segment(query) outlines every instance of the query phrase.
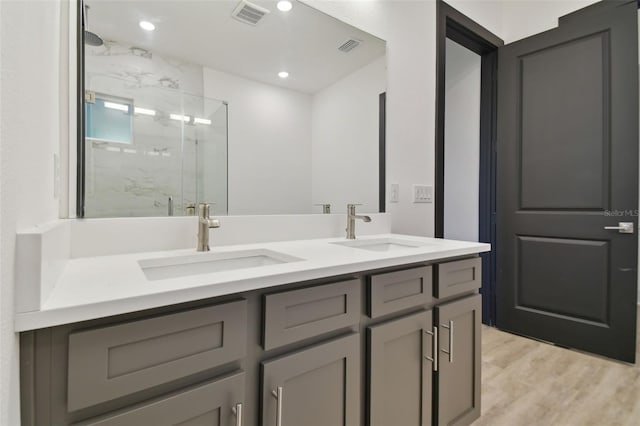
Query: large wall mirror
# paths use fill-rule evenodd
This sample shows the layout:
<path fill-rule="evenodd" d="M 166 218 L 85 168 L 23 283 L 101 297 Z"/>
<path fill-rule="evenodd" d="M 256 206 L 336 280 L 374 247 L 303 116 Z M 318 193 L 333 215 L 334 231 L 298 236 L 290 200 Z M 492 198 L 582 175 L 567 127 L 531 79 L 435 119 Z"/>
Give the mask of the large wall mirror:
<path fill-rule="evenodd" d="M 386 42 L 299 2 L 203 0 L 143 1 L 86 0 L 81 6 L 79 47 L 82 97 L 79 117 L 82 124 L 78 149 L 78 215 L 82 217 L 109 217 L 191 215 L 197 202 L 210 202 L 215 215 L 246 215 L 324 213 L 345 213 L 347 203 L 361 203 L 360 211 L 376 212 L 384 209 L 384 95 L 386 91 Z"/>

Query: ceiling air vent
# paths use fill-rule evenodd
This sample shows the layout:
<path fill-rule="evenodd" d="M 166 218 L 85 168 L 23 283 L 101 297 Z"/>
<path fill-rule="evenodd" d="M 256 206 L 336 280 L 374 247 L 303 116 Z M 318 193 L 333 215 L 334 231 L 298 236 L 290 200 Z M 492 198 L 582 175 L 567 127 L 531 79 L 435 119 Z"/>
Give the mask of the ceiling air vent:
<path fill-rule="evenodd" d="M 353 38 L 352 38 L 343 43 L 342 45 L 338 47 L 338 50 L 347 53 L 358 47 L 362 42 L 363 41 Z"/>
<path fill-rule="evenodd" d="M 235 9 L 232 13 L 232 17 L 240 21 L 254 26 L 259 23 L 262 18 L 271 11 L 246 1 L 242 0 Z"/>

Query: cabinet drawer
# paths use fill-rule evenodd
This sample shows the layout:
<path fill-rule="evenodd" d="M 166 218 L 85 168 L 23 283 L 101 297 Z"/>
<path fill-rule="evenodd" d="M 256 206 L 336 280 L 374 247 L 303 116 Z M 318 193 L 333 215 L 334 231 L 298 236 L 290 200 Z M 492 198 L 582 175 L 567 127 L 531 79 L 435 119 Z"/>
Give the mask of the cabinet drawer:
<path fill-rule="evenodd" d="M 169 396 L 146 403 L 141 404 L 133 408 L 75 424 L 75 426 L 117 426 L 146 425 L 163 426 L 186 425 L 235 425 L 238 404 L 243 404 L 239 407 L 242 412 L 244 400 L 245 375 L 243 371 L 233 375 L 175 393 Z"/>
<path fill-rule="evenodd" d="M 68 378 L 68 410 L 73 411 L 140 391 L 209 369 L 242 358 L 246 349 L 246 300 L 202 308 L 73 333 L 69 335 Z"/>
<path fill-rule="evenodd" d="M 322 285 L 268 295 L 264 296 L 264 319 L 263 348 L 267 350 L 312 337 L 328 332 L 353 325 L 359 322 L 361 313 L 360 280 L 355 279 L 338 283 Z"/>
<path fill-rule="evenodd" d="M 369 282 L 369 317 L 374 318 L 405 309 L 428 304 L 433 300 L 432 295 L 432 266 L 424 266 L 405 270 L 375 275 L 371 276 Z"/>
<path fill-rule="evenodd" d="M 444 263 L 436 265 L 436 282 L 435 297 L 439 298 L 443 298 L 470 291 L 480 288 L 482 283 L 481 274 L 481 257 L 467 259 Z"/>

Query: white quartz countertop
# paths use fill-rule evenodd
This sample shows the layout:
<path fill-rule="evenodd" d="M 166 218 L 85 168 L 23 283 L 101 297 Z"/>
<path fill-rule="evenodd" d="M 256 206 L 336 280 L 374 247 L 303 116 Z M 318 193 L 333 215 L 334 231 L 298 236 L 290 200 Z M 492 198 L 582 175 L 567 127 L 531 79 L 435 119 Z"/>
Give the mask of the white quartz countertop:
<path fill-rule="evenodd" d="M 339 245 L 332 243 L 348 241 L 342 238 L 316 239 L 214 247 L 208 253 L 197 253 L 194 249 L 139 253 L 71 259 L 66 264 L 50 295 L 38 311 L 16 313 L 15 331 L 24 331 L 104 317 L 197 300 L 267 288 L 297 282 L 407 264 L 476 254 L 490 250 L 490 244 L 457 241 L 392 234 L 360 236 L 357 241 L 385 239 L 394 239 L 414 242 L 420 246 L 380 252 Z M 213 253 L 227 253 L 246 250 L 266 250 L 301 259 L 292 262 L 164 279 L 148 280 L 138 261 L 152 263 L 157 259 L 185 256 L 209 256 Z"/>

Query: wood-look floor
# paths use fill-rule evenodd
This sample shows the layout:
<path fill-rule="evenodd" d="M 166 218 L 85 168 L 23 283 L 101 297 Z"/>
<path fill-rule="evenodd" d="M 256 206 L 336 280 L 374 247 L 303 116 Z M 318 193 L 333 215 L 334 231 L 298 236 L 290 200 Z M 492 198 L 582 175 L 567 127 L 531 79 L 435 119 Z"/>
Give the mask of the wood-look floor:
<path fill-rule="evenodd" d="M 627 425 L 640 426 L 640 311 L 638 317 L 639 328 L 636 365 L 625 364 L 521 337 L 483 326 L 482 333 L 482 416 L 472 426 L 527 426 L 531 425 L 552 426 L 600 426 Z"/>

